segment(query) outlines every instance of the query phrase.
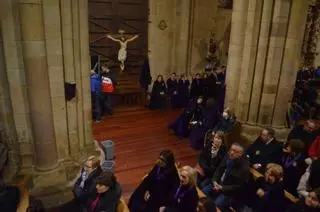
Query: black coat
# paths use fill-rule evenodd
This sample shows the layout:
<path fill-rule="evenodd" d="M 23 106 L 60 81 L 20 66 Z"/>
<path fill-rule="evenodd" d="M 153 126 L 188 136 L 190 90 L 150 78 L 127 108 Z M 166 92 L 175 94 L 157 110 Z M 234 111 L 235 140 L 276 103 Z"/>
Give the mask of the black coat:
<path fill-rule="evenodd" d="M 172 169 L 167 169 L 167 170 L 160 168 L 160 171 L 157 164 L 153 168 L 146 178 L 145 178 L 134 192 L 131 197 L 128 205 L 131 212 L 158 212 L 160 207 L 165 205 L 165 203 L 169 200 L 168 198 L 177 184 L 179 184 L 179 177 L 176 168 Z M 146 191 L 149 191 L 150 197 L 147 202 L 143 199 Z"/>
<path fill-rule="evenodd" d="M 220 148 L 216 156 L 217 157 L 212 158 L 211 147 L 212 149 L 212 143 L 210 142 L 200 154 L 199 159 L 199 164 L 200 166 L 203 170 L 206 176 L 207 177 L 212 178 L 213 175 L 218 166 L 220 165 L 221 161 L 225 159 L 227 153 L 225 147 L 223 146 Z"/>
<path fill-rule="evenodd" d="M 192 186 L 191 188 L 188 184 L 188 186 L 182 186 L 178 195 L 176 195 L 176 193 L 179 187 L 179 185 L 172 191 L 174 191 L 172 194 L 170 199 L 166 205 L 166 209 L 165 212 L 196 212 L 197 210 L 198 203 L 199 199 L 196 187 Z"/>
<path fill-rule="evenodd" d="M 91 209 L 91 205 L 95 200 L 99 194 L 97 193 L 86 201 L 86 206 L 84 211 L 97 212 L 116 212 L 116 209 L 121 196 L 121 189 L 119 184 L 118 183 L 113 187 L 112 187 L 106 192 L 102 194 L 100 194 L 100 198 L 94 210 L 93 211 L 89 210 Z"/>
<path fill-rule="evenodd" d="M 290 132 L 287 139 L 288 141 L 292 139 L 298 139 L 305 143 L 305 152 L 306 154 L 309 152 L 307 152 L 312 143 L 315 139 L 317 135 L 320 132 L 315 131 L 311 133 L 309 133 L 303 130 L 303 125 L 299 125 L 295 127 L 290 131 Z"/>
<path fill-rule="evenodd" d="M 146 58 L 143 64 L 143 65 L 140 75 L 140 85 L 142 89 L 143 87 L 146 91 L 148 88 L 148 87 L 151 83 L 152 78 L 150 73 L 150 69 L 149 62 L 148 58 Z"/>
<path fill-rule="evenodd" d="M 166 95 L 167 91 L 166 86 L 164 81 L 161 82 L 155 81 L 153 85 L 153 87 L 150 102 L 150 106 L 149 104 L 150 109 L 154 109 L 161 108 L 165 107 L 166 101 Z"/>
<path fill-rule="evenodd" d="M 202 95 L 203 95 L 203 83 L 201 79 L 193 79 L 191 85 L 190 94 L 191 98 L 195 99 Z"/>
<path fill-rule="evenodd" d="M 84 186 L 81 190 L 80 186 L 79 188 L 82 178 L 81 176 L 77 179 L 75 184 L 73 188 L 73 193 L 77 201 L 81 202 L 85 200 L 90 196 L 94 195 L 96 192 L 96 181 L 97 177 L 101 174 L 102 171 L 100 167 L 98 167 L 90 173 L 88 177 L 85 181 Z M 84 170 L 82 168 L 81 173 L 82 174 Z"/>
<path fill-rule="evenodd" d="M 251 165 L 258 163 L 262 165 L 261 170 L 265 170 L 264 169 L 267 163 L 276 162 L 277 162 L 282 151 L 282 144 L 278 142 L 274 139 L 270 143 L 266 145 L 264 141 L 259 136 L 254 143 L 250 145 L 246 152 L 247 157 L 248 156 L 250 164 Z"/>
<path fill-rule="evenodd" d="M 16 187 L 10 186 L 6 186 L 2 188 L 0 188 L 0 211 L 7 212 L 16 212 L 17 210 L 18 205 L 20 201 L 20 192 L 18 188 Z"/>
<path fill-rule="evenodd" d="M 225 172 L 227 167 L 228 158 L 225 158 L 215 172 L 212 181 L 215 181 L 223 187 L 222 192 L 224 195 L 229 196 L 235 198 L 241 197 L 243 193 L 245 185 L 249 182 L 250 174 L 249 167 L 249 163 L 247 159 L 243 157 L 241 158 L 233 161 L 233 163 L 232 167 L 225 175 L 223 182 L 221 182 L 221 179 Z"/>
<path fill-rule="evenodd" d="M 254 188 L 255 186 L 253 197 L 251 200 L 254 206 L 254 211 L 261 212 L 283 212 L 284 210 L 285 203 L 284 188 L 283 183 L 279 182 L 273 184 L 269 184 L 269 183 L 265 181 L 264 177 L 261 177 L 256 180 L 255 184 Z M 265 194 L 265 195 L 261 198 L 260 199 L 256 193 L 258 189 L 260 189 L 264 190 Z"/>

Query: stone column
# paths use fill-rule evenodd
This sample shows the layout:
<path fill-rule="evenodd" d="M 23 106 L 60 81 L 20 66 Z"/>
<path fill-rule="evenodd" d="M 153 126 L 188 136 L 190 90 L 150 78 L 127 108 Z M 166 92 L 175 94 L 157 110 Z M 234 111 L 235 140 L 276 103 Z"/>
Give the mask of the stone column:
<path fill-rule="evenodd" d="M 247 17 L 248 5 L 248 0 L 238 0 L 233 2 L 233 8 L 232 17 L 230 38 L 228 59 L 227 70 L 226 83 L 227 87 L 226 94 L 225 105 L 236 109 L 239 87 L 241 72 L 241 67 L 244 45 L 245 33 Z"/>
<path fill-rule="evenodd" d="M 241 68 L 240 82 L 239 86 L 238 103 L 236 110 L 237 118 L 242 121 L 247 121 L 249 111 L 250 99 L 250 95 L 249 95 L 252 91 L 252 86 L 255 69 L 256 60 L 257 52 L 258 39 L 260 30 L 261 21 L 261 17 L 263 2 L 262 0 L 249 0 L 247 18 L 247 23 L 245 32 L 245 36 L 243 54 Z"/>
<path fill-rule="evenodd" d="M 31 115 L 32 129 L 34 137 L 35 155 L 35 164 L 37 169 L 42 170 L 49 170 L 55 168 L 57 165 L 57 154 L 55 141 L 52 106 L 52 102 L 50 96 L 49 78 L 45 45 L 44 24 L 42 6 L 42 2 L 38 0 L 26 0 L 28 1 L 20 0 L 20 19 L 24 61 L 28 85 L 28 90 L 27 88 Z"/>
<path fill-rule="evenodd" d="M 264 75 L 263 87 L 261 97 L 258 123 L 264 125 L 271 125 L 272 121 L 274 107 L 281 70 L 281 66 L 283 58 L 285 42 L 287 34 L 290 13 L 291 1 L 287 0 L 275 0 L 271 32 L 269 44 L 267 62 Z"/>
<path fill-rule="evenodd" d="M 69 155 L 69 146 L 67 130 L 66 108 L 64 92 L 64 79 L 63 56 L 61 35 L 60 14 L 60 7 L 59 0 L 44 0 L 43 3 L 44 28 L 46 52 L 47 63 L 47 67 L 49 80 L 49 84 L 52 107 L 53 122 L 54 126 L 55 140 L 59 160 L 65 160 Z"/>
<path fill-rule="evenodd" d="M 287 33 L 283 58 L 280 78 L 278 83 L 278 87 L 274 109 L 273 117 L 272 122 L 272 126 L 279 128 L 280 127 L 284 127 L 285 125 L 288 102 L 291 100 L 295 84 L 297 69 L 299 66 L 301 49 L 303 37 L 304 28 L 306 23 L 306 15 L 296 15 L 299 14 L 307 14 L 308 8 L 310 1 L 306 0 L 306 1 L 293 0 L 292 3 L 290 15 L 290 20 Z"/>
<path fill-rule="evenodd" d="M 263 1 L 263 6 L 262 13 L 258 43 L 258 48 L 256 57 L 255 68 L 255 72 L 253 81 L 251 97 L 250 102 L 250 107 L 248 121 L 249 123 L 254 124 L 256 123 L 258 119 L 259 105 L 261 96 L 264 73 L 269 43 L 270 27 L 272 23 L 272 19 L 274 0 L 267 1 Z"/>

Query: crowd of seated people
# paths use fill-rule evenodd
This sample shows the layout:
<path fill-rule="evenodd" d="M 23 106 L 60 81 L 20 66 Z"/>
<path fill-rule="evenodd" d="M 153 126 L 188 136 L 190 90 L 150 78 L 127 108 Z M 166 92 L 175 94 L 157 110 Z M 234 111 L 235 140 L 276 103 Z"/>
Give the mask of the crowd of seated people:
<path fill-rule="evenodd" d="M 225 88 L 225 68 L 220 68 L 215 71 L 211 71 L 207 73 L 200 74 L 198 73 L 191 77 L 191 83 L 187 76 L 183 74 L 177 77 L 176 73 L 172 73 L 166 81 L 162 75 L 158 75 L 156 79 L 153 84 L 150 100 L 149 109 L 157 109 L 166 110 L 169 101 L 172 108 L 186 108 L 191 101 L 195 101 L 199 96 L 203 96 L 204 99 L 213 98 L 217 99 L 219 103 L 222 103 L 224 98 Z M 219 104 L 219 109 L 222 110 L 223 108 L 223 104 Z"/>

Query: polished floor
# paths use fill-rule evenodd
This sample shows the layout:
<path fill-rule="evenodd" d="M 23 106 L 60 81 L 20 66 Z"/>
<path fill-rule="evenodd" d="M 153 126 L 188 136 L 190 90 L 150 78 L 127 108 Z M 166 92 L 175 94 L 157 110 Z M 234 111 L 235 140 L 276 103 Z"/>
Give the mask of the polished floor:
<path fill-rule="evenodd" d="M 180 140 L 171 132 L 167 128 L 168 124 L 174 120 L 181 112 L 180 110 L 175 111 L 169 110 L 165 112 L 156 111 L 138 107 L 116 108 L 113 116 L 106 116 L 103 123 L 93 124 L 93 134 L 95 139 L 99 141 L 107 140 L 111 140 L 115 143 L 116 165 L 116 175 L 118 180 L 122 186 L 123 192 L 123 196 L 127 199 L 131 194 L 134 189 L 139 183 L 144 175 L 151 169 L 157 158 L 161 150 L 165 149 L 169 149 L 173 151 L 176 157 L 176 161 L 184 165 L 194 165 L 196 162 L 196 154 L 189 146 L 188 140 Z"/>

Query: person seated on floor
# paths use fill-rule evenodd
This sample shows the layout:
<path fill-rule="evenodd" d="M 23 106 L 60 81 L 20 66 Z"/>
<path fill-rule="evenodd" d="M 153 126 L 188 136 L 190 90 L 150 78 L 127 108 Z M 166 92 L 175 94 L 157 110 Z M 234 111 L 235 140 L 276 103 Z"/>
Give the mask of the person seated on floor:
<path fill-rule="evenodd" d="M 4 183 L 1 178 L 1 175 L 0 177 L 0 211 L 7 212 L 16 212 L 20 201 L 20 192 L 18 188 L 13 186 L 9 186 Z"/>
<path fill-rule="evenodd" d="M 297 187 L 299 183 L 300 179 L 307 167 L 305 162 L 304 147 L 304 143 L 301 141 L 296 139 L 292 139 L 287 142 L 284 147 L 278 162 L 283 168 L 284 172 L 284 176 L 283 183 L 286 190 L 290 193 L 296 196 L 297 196 Z"/>
<path fill-rule="evenodd" d="M 320 188 L 317 188 L 308 194 L 308 196 L 304 199 L 302 199 L 297 203 L 291 206 L 286 212 L 319 212 L 320 210 Z"/>
<path fill-rule="evenodd" d="M 236 118 L 230 108 L 226 107 L 228 108 L 225 108 L 222 114 L 222 115 L 212 129 L 213 132 L 220 131 L 224 131 L 222 132 L 228 133 L 232 132 L 234 125 L 236 121 Z"/>
<path fill-rule="evenodd" d="M 205 187 L 212 182 L 211 181 L 211 180 L 215 171 L 220 164 L 222 160 L 224 160 L 227 154 L 226 147 L 225 149 L 224 142 L 224 133 L 218 130 L 212 138 L 212 141 L 206 145 L 204 150 L 202 150 L 201 154 L 200 152 L 199 161 L 195 169 L 198 173 L 198 185 L 200 189 L 204 188 Z"/>
<path fill-rule="evenodd" d="M 195 212 L 197 211 L 198 201 L 199 199 L 196 187 L 197 179 L 197 174 L 195 170 L 191 167 L 189 166 L 184 166 L 179 170 L 180 182 L 175 188 L 169 200 L 165 205 L 160 208 L 159 212 Z"/>
<path fill-rule="evenodd" d="M 81 168 L 81 173 L 79 177 L 77 179 L 73 187 L 74 200 L 80 203 L 87 199 L 89 196 L 93 195 L 96 191 L 96 181 L 98 177 L 101 173 L 100 162 L 99 158 L 95 156 L 90 156 L 84 163 L 84 165 L 82 169 Z"/>
<path fill-rule="evenodd" d="M 210 184 L 201 190 L 207 195 L 216 197 L 215 202 L 217 207 L 223 211 L 228 210 L 229 207 L 235 203 L 242 200 L 242 196 L 244 192 L 244 186 L 248 183 L 250 174 L 249 169 L 249 163 L 247 159 L 244 155 L 244 147 L 238 143 L 233 143 L 230 148 L 228 153 L 228 157 L 225 158 L 215 172 L 212 179 L 212 184 Z"/>
<path fill-rule="evenodd" d="M 163 150 L 160 154 L 159 158 L 150 173 L 146 176 L 138 187 L 133 193 L 129 201 L 128 205 L 131 212 L 151 212 L 155 211 L 158 212 L 160 207 L 166 203 L 168 197 L 171 193 L 175 186 L 179 184 L 179 177 L 178 172 L 175 165 L 175 160 L 173 152 L 169 150 Z"/>
<path fill-rule="evenodd" d="M 312 143 L 308 151 L 308 156 L 313 160 L 319 159 L 320 157 L 320 136 L 317 136 L 315 140 Z"/>
<path fill-rule="evenodd" d="M 297 191 L 300 197 L 302 197 L 306 198 L 312 190 L 317 189 L 315 188 L 320 188 L 320 159 L 319 159 L 312 161 L 312 162 L 308 167 L 306 170 L 306 171 L 302 176 L 299 183 L 298 188 L 297 186 Z"/>
<path fill-rule="evenodd" d="M 166 106 L 166 97 L 167 89 L 162 75 L 158 75 L 158 76 L 155 82 L 154 82 L 151 95 L 149 108 L 152 109 L 158 109 L 165 110 Z"/>
<path fill-rule="evenodd" d="M 191 126 L 190 132 L 190 136 L 189 137 L 191 146 L 194 150 L 198 150 L 203 148 L 204 144 L 204 140 L 206 132 L 214 126 L 217 121 L 219 113 L 218 108 L 218 106 L 213 98 L 211 98 L 207 100 L 205 107 L 201 110 L 201 114 L 195 119 L 191 120 L 190 124 Z"/>
<path fill-rule="evenodd" d="M 199 199 L 198 207 L 197 212 L 216 212 L 220 211 L 216 206 L 214 200 L 210 199 L 212 198 L 203 197 Z"/>
<path fill-rule="evenodd" d="M 254 193 L 249 201 L 251 202 L 253 207 L 253 211 L 262 212 L 283 212 L 285 204 L 284 187 L 282 182 L 283 174 L 284 174 L 283 169 L 279 164 L 272 163 L 267 164 L 265 173 L 264 177 L 259 177 L 254 183 Z"/>
<path fill-rule="evenodd" d="M 319 132 L 317 132 L 317 126 L 315 121 L 313 120 L 308 120 L 302 125 L 298 125 L 291 130 L 287 138 L 288 141 L 294 139 L 298 139 L 304 142 L 305 146 L 305 152 L 307 155 L 308 150 L 312 143 L 315 139 Z"/>
<path fill-rule="evenodd" d="M 282 146 L 279 142 L 276 141 L 275 137 L 275 133 L 273 129 L 271 128 L 264 128 L 262 131 L 260 136 L 256 139 L 254 143 L 250 145 L 246 152 L 246 156 L 248 157 L 250 164 L 253 168 L 263 173 L 266 164 L 272 162 L 276 162 L 281 152 Z"/>
<path fill-rule="evenodd" d="M 169 129 L 173 130 L 173 131 L 178 137 L 182 138 L 187 137 L 189 136 L 190 128 L 190 121 L 193 119 L 198 119 L 198 115 L 199 117 L 201 115 L 201 111 L 203 107 L 203 99 L 202 97 L 198 97 L 196 101 L 191 100 L 188 105 L 183 112 L 173 123 L 169 125 Z"/>

